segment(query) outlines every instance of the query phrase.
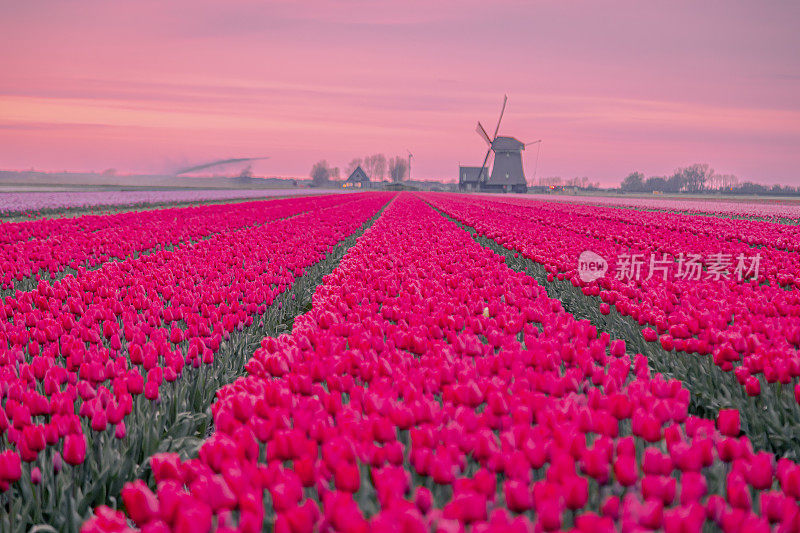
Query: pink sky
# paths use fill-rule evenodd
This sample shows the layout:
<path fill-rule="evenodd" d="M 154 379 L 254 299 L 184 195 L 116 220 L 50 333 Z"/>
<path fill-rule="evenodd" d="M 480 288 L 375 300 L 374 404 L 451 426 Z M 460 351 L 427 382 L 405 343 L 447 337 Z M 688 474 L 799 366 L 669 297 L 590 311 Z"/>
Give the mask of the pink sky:
<path fill-rule="evenodd" d="M 659 175 L 693 162 L 707 162 L 718 171 L 764 182 L 800 185 L 800 31 L 800 4 L 793 1 L 746 2 L 474 1 L 354 1 L 304 2 L 144 0 L 133 2 L 36 0 L 7 3 L 0 18 L 0 169 L 101 170 L 112 167 L 122 172 L 169 172 L 190 164 L 229 157 L 272 156 L 253 167 L 257 174 L 305 176 L 318 158 L 343 168 L 351 158 L 378 152 L 390 155 L 414 152 L 413 177 L 455 180 L 457 164 L 481 164 L 484 144 L 473 130 L 477 119 L 493 130 L 503 93 L 509 93 L 509 105 L 500 131 L 526 142 L 543 138 L 537 176 L 585 176 L 611 185 L 633 169 Z M 533 177 L 537 148 L 530 147 L 524 158 L 528 180 Z"/>

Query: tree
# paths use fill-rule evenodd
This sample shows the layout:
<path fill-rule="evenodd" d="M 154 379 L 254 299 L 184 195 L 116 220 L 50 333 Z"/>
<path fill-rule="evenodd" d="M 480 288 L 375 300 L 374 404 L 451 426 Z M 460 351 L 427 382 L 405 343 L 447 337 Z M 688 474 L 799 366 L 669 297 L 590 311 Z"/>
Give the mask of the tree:
<path fill-rule="evenodd" d="M 686 178 L 680 169 L 671 176 L 666 180 L 666 184 L 664 190 L 664 192 L 676 193 L 681 191 L 685 188 L 686 184 Z"/>
<path fill-rule="evenodd" d="M 401 182 L 406 175 L 408 170 L 408 161 L 405 157 L 399 156 L 389 159 L 389 175 L 393 182 L 397 183 Z"/>
<path fill-rule="evenodd" d="M 373 182 L 374 181 L 381 181 L 384 177 L 386 173 L 387 165 L 386 157 L 382 154 L 374 154 L 364 158 L 362 167 Z"/>
<path fill-rule="evenodd" d="M 367 156 L 363 158 L 361 165 L 362 168 L 371 180 L 374 176 L 373 167 L 373 160 L 372 156 Z"/>
<path fill-rule="evenodd" d="M 374 179 L 376 181 L 381 181 L 385 177 L 387 170 L 387 161 L 386 157 L 382 154 L 375 154 L 373 157 L 375 158 Z"/>
<path fill-rule="evenodd" d="M 559 176 L 555 176 L 551 177 L 541 177 L 539 181 L 541 186 L 560 186 L 562 183 L 562 178 Z"/>
<path fill-rule="evenodd" d="M 643 189 L 644 191 L 649 192 L 657 191 L 661 192 L 665 192 L 667 188 L 667 179 L 663 177 L 659 176 L 652 176 L 646 180 Z"/>
<path fill-rule="evenodd" d="M 636 171 L 631 173 L 625 177 L 621 184 L 621 188 L 623 191 L 640 192 L 644 190 L 644 181 L 645 177 L 643 173 Z"/>
<path fill-rule="evenodd" d="M 311 171 L 312 183 L 313 186 L 317 187 L 326 185 L 333 173 L 333 170 L 328 164 L 326 160 L 321 160 L 314 164 Z"/>
<path fill-rule="evenodd" d="M 679 170 L 675 173 L 680 173 L 684 184 L 685 190 L 691 192 L 700 192 L 706 189 L 706 187 L 711 181 L 714 175 L 714 170 L 706 163 L 701 164 L 697 163 Z"/>
<path fill-rule="evenodd" d="M 715 174 L 713 178 L 714 183 L 716 189 L 731 190 L 738 185 L 738 177 L 732 174 L 722 174 L 724 175 Z"/>
<path fill-rule="evenodd" d="M 348 176 L 352 174 L 352 172 L 354 172 L 357 167 L 362 166 L 363 161 L 362 158 L 353 158 L 348 164 L 346 168 L 347 168 L 347 172 Z"/>

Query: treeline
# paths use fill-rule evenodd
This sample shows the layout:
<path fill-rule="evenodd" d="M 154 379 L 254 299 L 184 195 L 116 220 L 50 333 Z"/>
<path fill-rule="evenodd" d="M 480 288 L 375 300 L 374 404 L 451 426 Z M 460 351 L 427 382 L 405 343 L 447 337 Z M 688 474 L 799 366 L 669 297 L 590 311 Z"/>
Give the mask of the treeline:
<path fill-rule="evenodd" d="M 345 168 L 346 172 L 343 178 L 347 179 L 357 167 L 361 166 L 371 181 L 383 181 L 388 177 L 394 182 L 400 182 L 409 175 L 409 163 L 405 156 L 397 156 L 388 158 L 383 154 L 374 154 L 368 156 L 352 159 Z M 340 176 L 340 167 L 333 167 L 324 159 L 314 164 L 310 174 L 314 185 L 321 186 L 332 180 L 338 180 Z"/>
<path fill-rule="evenodd" d="M 563 188 L 570 187 L 589 190 L 595 190 L 600 188 L 599 182 L 591 182 L 587 176 L 568 178 L 565 179 L 559 176 L 552 176 L 548 177 L 543 177 L 539 178 L 538 182 L 531 187 L 554 188 Z"/>
<path fill-rule="evenodd" d="M 625 192 L 700 193 L 751 194 L 774 195 L 800 195 L 800 187 L 775 185 L 769 186 L 747 181 L 740 182 L 739 177 L 728 174 L 718 174 L 707 164 L 698 163 L 682 168 L 678 168 L 672 175 L 647 177 L 641 172 L 632 172 L 621 182 L 620 189 Z"/>

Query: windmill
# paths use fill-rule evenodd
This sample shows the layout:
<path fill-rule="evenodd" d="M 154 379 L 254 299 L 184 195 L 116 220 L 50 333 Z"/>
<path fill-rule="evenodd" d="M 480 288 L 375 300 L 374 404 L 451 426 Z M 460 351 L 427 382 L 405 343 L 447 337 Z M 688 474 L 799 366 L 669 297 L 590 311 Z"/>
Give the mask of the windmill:
<path fill-rule="evenodd" d="M 517 192 L 524 193 L 528 191 L 522 163 L 522 151 L 528 145 L 540 143 L 540 140 L 528 143 L 524 143 L 513 137 L 503 136 L 498 136 L 500 126 L 508 100 L 506 94 L 494 134 L 491 139 L 479 121 L 476 130 L 488 147 L 484 161 L 478 172 L 480 190 L 486 192 Z M 487 176 L 486 167 L 489 157 L 494 151 L 494 159 L 491 174 Z"/>

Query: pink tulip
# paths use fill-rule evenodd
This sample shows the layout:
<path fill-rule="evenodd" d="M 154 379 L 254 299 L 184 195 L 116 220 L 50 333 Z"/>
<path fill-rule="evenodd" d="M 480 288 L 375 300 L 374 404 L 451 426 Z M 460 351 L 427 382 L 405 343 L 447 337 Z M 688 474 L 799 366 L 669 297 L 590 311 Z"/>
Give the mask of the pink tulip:
<path fill-rule="evenodd" d="M 127 513 L 138 526 L 143 526 L 158 515 L 158 501 L 156 497 L 142 481 L 138 480 L 124 486 L 121 494 Z"/>
<path fill-rule="evenodd" d="M 735 437 L 739 435 L 740 428 L 739 413 L 736 409 L 730 409 L 726 410 L 724 409 L 719 411 L 718 418 L 718 426 L 721 433 L 726 436 Z"/>
<path fill-rule="evenodd" d="M 81 434 L 80 435 L 72 434 L 66 436 L 64 440 L 63 453 L 64 460 L 69 464 L 75 466 L 83 463 L 86 453 L 86 438 Z"/>
<path fill-rule="evenodd" d="M 638 474 L 636 464 L 636 460 L 634 456 L 628 456 L 624 455 L 617 458 L 614 464 L 614 474 L 617 481 L 624 486 L 629 486 L 635 484 L 638 479 Z"/>
<path fill-rule="evenodd" d="M 21 467 L 21 459 L 18 454 L 10 450 L 0 452 L 0 478 L 5 482 L 14 482 L 19 480 L 22 474 Z"/>

